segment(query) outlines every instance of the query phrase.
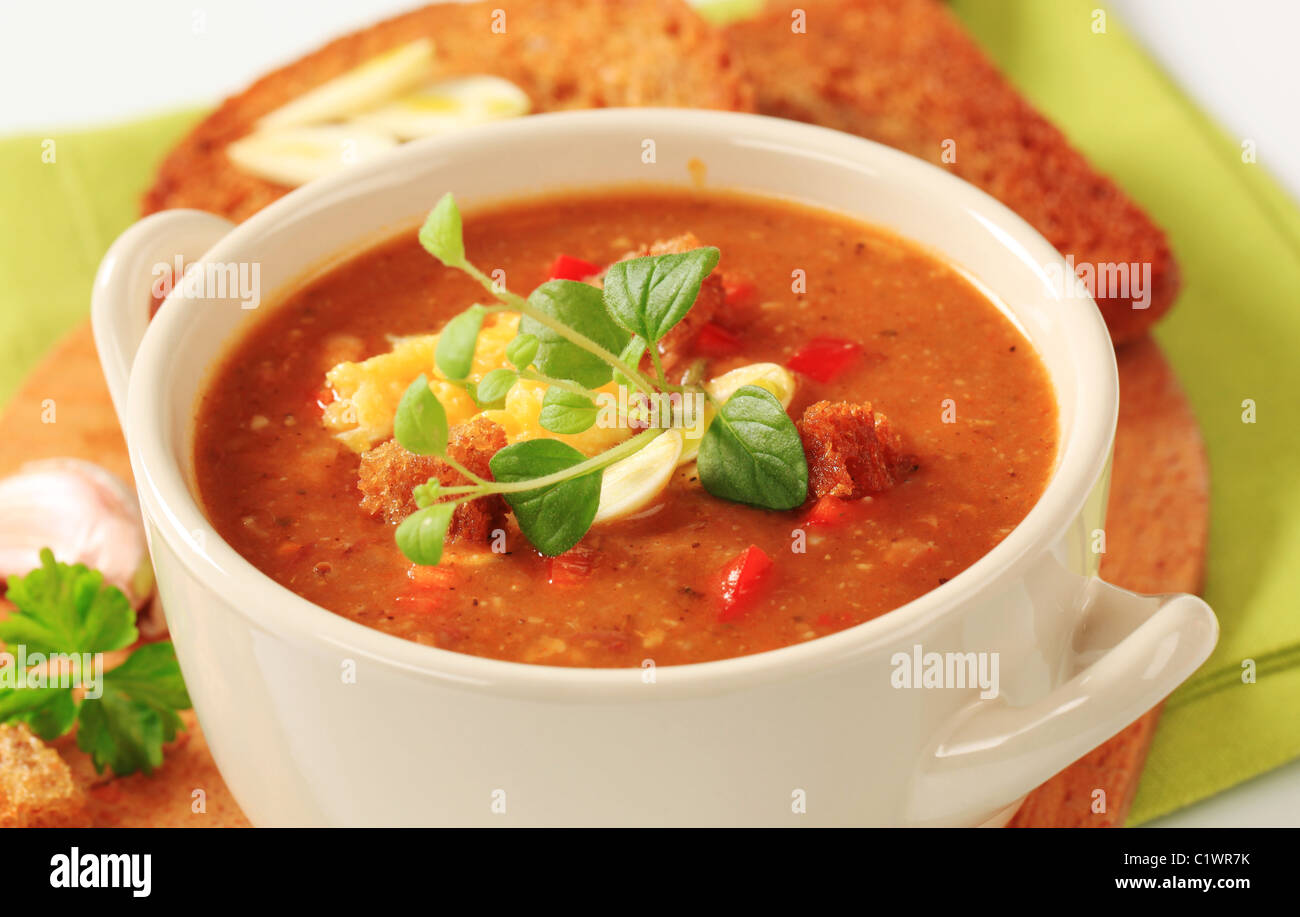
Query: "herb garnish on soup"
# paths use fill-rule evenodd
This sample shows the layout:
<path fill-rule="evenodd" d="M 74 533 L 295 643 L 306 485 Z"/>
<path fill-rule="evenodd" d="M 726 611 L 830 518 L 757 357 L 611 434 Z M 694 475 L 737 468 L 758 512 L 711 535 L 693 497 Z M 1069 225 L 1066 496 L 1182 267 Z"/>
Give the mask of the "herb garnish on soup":
<path fill-rule="evenodd" d="M 896 237 L 840 216 L 779 201 L 727 194 L 633 188 L 521 202 L 462 218 L 451 195 L 443 196 L 417 234 L 381 244 L 302 288 L 254 327 L 219 368 L 199 412 L 195 460 L 200 490 L 213 525 L 250 561 L 287 587 L 343 616 L 432 646 L 516 661 L 583 666 L 692 663 L 768 650 L 835 632 L 889 611 L 950 579 L 1005 537 L 1040 495 L 1056 457 L 1056 408 L 1045 370 L 1018 329 L 957 270 Z"/>

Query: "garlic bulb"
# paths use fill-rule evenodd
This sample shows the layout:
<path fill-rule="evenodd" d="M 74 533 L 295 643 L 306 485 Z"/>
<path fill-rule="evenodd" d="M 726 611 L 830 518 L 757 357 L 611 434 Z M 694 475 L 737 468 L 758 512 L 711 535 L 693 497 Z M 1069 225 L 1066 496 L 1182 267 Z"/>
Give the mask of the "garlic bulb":
<path fill-rule="evenodd" d="M 80 563 L 102 572 L 107 583 L 120 587 L 135 608 L 139 609 L 153 593 L 153 580 L 139 507 L 134 494 L 120 479 L 96 465 L 78 459 L 62 458 L 26 463 L 12 476 L 0 480 L 0 579 L 23 575 L 40 566 L 39 550 L 48 546 L 57 560 L 70 564 Z"/>

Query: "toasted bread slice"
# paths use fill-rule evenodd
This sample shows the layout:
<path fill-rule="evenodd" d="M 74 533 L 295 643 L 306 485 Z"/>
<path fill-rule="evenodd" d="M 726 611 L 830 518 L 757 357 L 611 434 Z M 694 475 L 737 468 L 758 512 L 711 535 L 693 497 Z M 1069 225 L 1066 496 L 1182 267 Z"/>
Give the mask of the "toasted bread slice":
<path fill-rule="evenodd" d="M 1139 278 L 1149 264 L 1150 289 L 1137 290 L 1134 282 L 1104 284 L 1097 300 L 1115 342 L 1137 338 L 1171 305 L 1179 285 L 1178 272 L 1164 233 L 1109 179 L 1095 171 L 1056 128 L 1034 110 L 1004 78 L 948 11 L 935 0 L 811 0 L 789 3 L 771 1 L 760 17 L 730 25 L 726 33 L 738 60 L 753 83 L 760 112 L 819 124 L 870 138 L 939 164 L 993 195 L 1034 225 L 1062 254 L 1073 255 L 1076 265 L 1138 266 Z M 795 8 L 805 11 L 806 32 L 795 32 Z"/>
<path fill-rule="evenodd" d="M 339 39 L 264 78 L 223 103 L 168 155 L 143 201 L 144 213 L 175 207 L 199 208 L 240 221 L 290 190 L 239 171 L 225 156 L 226 145 L 250 133 L 256 120 L 315 87 L 391 49 L 428 36 L 436 45 L 436 75 L 494 74 L 514 82 L 530 96 L 535 111 L 626 106 L 672 106 L 752 111 L 752 94 L 737 73 L 721 35 L 680 0 L 492 0 L 486 3 L 431 5 Z"/>
<path fill-rule="evenodd" d="M 85 823 L 85 798 L 73 779 L 70 769 L 57 752 L 43 743 L 22 724 L 0 724 L 0 828 L 25 827 L 67 827 Z"/>

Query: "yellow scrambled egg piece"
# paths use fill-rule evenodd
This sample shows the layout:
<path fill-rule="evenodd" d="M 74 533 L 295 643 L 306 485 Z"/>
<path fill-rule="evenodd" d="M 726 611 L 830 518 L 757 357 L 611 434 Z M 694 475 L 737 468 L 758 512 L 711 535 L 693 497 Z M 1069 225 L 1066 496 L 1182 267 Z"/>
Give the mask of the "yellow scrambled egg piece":
<path fill-rule="evenodd" d="M 330 369 L 325 380 L 337 399 L 325 408 L 323 421 L 336 437 L 355 452 L 362 452 L 393 436 L 393 415 L 407 386 L 423 372 L 430 378 L 430 388 L 444 406 L 450 426 L 465 422 L 480 411 L 465 389 L 448 381 L 436 368 L 435 355 L 439 334 L 406 337 L 396 341 L 391 351 L 359 362 L 343 362 Z M 541 408 L 547 384 L 521 379 L 507 396 L 502 409 L 483 411 L 484 416 L 503 426 L 509 443 L 540 437 L 562 440 L 590 456 L 604 450 L 632 435 L 630 429 L 595 426 L 579 434 L 561 435 L 545 430 L 540 423 Z M 478 339 L 470 379 L 476 382 L 493 369 L 509 367 L 505 357 L 506 346 L 517 335 L 519 316 L 513 313 L 497 313 L 488 317 Z M 616 391 L 612 383 L 599 391 Z"/>

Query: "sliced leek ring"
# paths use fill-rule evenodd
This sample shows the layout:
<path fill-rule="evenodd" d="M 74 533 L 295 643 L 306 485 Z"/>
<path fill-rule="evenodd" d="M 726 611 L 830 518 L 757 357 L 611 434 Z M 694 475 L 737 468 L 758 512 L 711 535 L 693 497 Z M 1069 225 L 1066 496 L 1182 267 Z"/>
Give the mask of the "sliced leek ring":
<path fill-rule="evenodd" d="M 592 524 L 597 524 L 625 517 L 643 509 L 664 490 L 677 466 L 683 443 L 681 432 L 670 428 L 637 452 L 610 465 L 604 470 L 599 505 Z"/>
<path fill-rule="evenodd" d="M 393 49 L 321 85 L 261 118 L 257 125 L 259 129 L 296 127 L 346 118 L 360 112 L 372 109 L 415 88 L 431 76 L 434 59 L 434 43 L 426 38 Z"/>
<path fill-rule="evenodd" d="M 678 466 L 684 465 L 696 460 L 704 434 L 707 430 L 715 415 L 715 409 L 710 405 L 706 405 L 703 411 L 703 415 L 698 426 L 698 430 L 682 428 L 683 442 L 683 448 L 678 460 Z"/>
<path fill-rule="evenodd" d="M 784 408 L 788 408 L 796 388 L 796 380 L 793 374 L 786 368 L 774 363 L 757 363 L 739 367 L 709 381 L 704 386 L 706 390 L 718 403 L 724 403 L 740 388 L 746 385 L 753 385 L 766 389 L 776 397 Z"/>
<path fill-rule="evenodd" d="M 531 98 L 511 81 L 491 75 L 472 75 L 441 80 L 355 118 L 355 123 L 389 133 L 403 140 L 410 140 L 452 132 L 469 126 L 528 114 L 532 107 Z"/>
<path fill-rule="evenodd" d="M 227 154 L 235 165 L 254 176 L 291 187 L 298 186 L 356 163 L 370 159 L 396 146 L 398 142 L 392 137 L 370 129 L 338 125 L 317 125 L 255 132 L 227 146 Z"/>

